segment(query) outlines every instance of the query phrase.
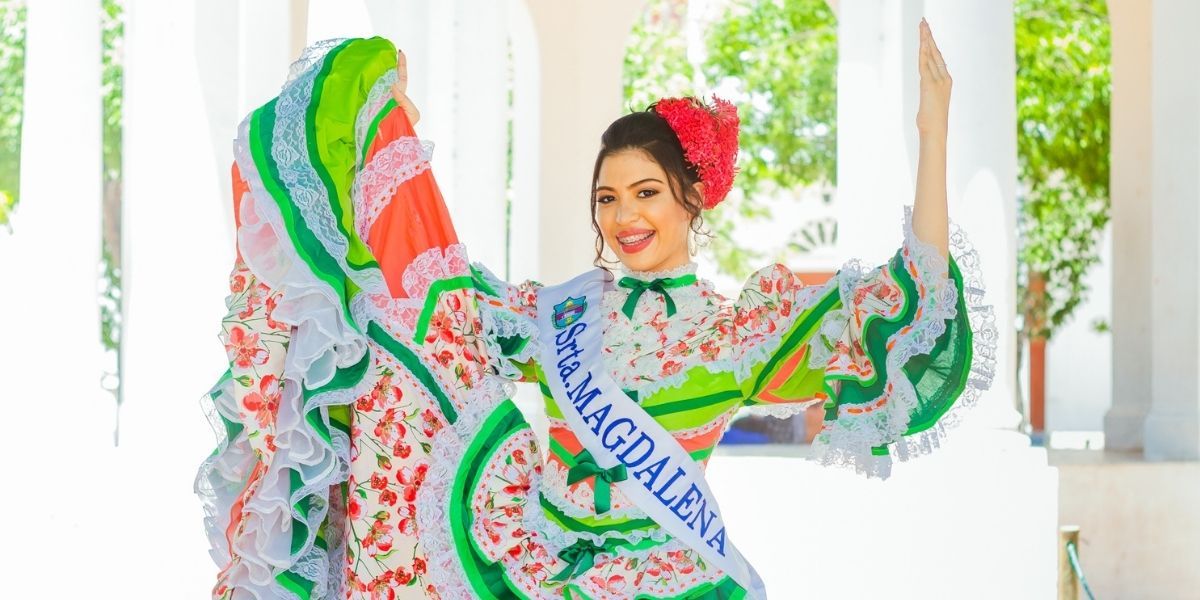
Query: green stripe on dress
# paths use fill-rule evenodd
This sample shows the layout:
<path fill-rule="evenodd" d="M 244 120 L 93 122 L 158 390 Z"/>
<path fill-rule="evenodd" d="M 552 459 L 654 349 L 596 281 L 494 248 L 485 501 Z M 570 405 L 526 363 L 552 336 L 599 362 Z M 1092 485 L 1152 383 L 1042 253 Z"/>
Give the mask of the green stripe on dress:
<path fill-rule="evenodd" d="M 402 343 L 396 340 L 377 323 L 373 321 L 368 324 L 368 336 L 377 343 L 383 347 L 405 366 L 436 400 L 443 415 L 451 425 L 456 422 L 458 417 L 456 410 L 432 373 L 415 353 Z"/>
<path fill-rule="evenodd" d="M 496 446 L 500 445 L 514 430 L 524 424 L 523 417 L 512 402 L 504 402 L 491 412 L 464 453 L 454 480 L 449 501 L 449 525 L 460 560 L 474 592 L 483 598 L 511 598 L 511 591 L 502 575 L 504 567 L 499 563 L 491 563 L 477 550 L 470 534 L 472 484 Z"/>
<path fill-rule="evenodd" d="M 370 248 L 357 236 L 354 220 L 354 211 L 350 192 L 356 168 L 354 118 L 364 102 L 371 86 L 381 76 L 397 65 L 394 46 L 382 37 L 351 40 L 330 51 L 313 83 L 312 98 L 306 116 L 306 139 L 310 164 L 327 190 L 329 206 L 341 235 L 348 243 L 346 258 L 349 267 L 356 270 L 379 269 Z"/>
<path fill-rule="evenodd" d="M 469 276 L 463 275 L 435 281 L 431 285 L 426 295 L 425 303 L 414 330 L 414 342 L 422 343 L 429 326 L 430 321 L 441 295 L 446 292 L 461 289 L 473 289 L 474 285 L 473 279 Z"/>
<path fill-rule="evenodd" d="M 325 249 L 299 213 L 281 180 L 277 166 L 271 151 L 277 99 L 268 103 L 253 113 L 247 137 L 250 152 L 260 179 L 279 210 L 293 248 L 300 259 L 305 262 L 311 272 L 330 287 L 340 299 L 341 307 L 345 323 L 358 330 L 351 314 L 345 274 L 338 263 Z"/>
<path fill-rule="evenodd" d="M 364 137 L 360 155 L 360 162 L 366 165 L 367 155 L 369 150 L 378 132 L 378 128 L 383 119 L 394 109 L 398 107 L 393 97 L 388 99 L 381 107 L 370 123 Z"/>

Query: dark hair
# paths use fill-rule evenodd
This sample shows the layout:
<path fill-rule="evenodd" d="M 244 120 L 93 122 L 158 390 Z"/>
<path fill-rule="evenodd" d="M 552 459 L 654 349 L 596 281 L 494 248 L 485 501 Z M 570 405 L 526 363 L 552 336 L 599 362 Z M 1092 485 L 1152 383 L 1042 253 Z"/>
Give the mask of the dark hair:
<path fill-rule="evenodd" d="M 636 112 L 617 118 L 601 135 L 601 146 L 595 162 L 591 187 L 590 207 L 592 227 L 596 235 L 596 251 L 595 266 L 602 266 L 604 241 L 596 216 L 596 188 L 602 163 L 609 156 L 623 151 L 634 150 L 643 151 L 665 171 L 670 189 L 678 202 L 683 206 L 690 216 L 689 229 L 698 234 L 706 234 L 701 229 L 703 222 L 703 199 L 695 191 L 694 184 L 700 181 L 697 169 L 685 160 L 682 146 L 678 138 L 665 119 L 655 112 L 655 105 L 651 105 L 644 111 Z"/>

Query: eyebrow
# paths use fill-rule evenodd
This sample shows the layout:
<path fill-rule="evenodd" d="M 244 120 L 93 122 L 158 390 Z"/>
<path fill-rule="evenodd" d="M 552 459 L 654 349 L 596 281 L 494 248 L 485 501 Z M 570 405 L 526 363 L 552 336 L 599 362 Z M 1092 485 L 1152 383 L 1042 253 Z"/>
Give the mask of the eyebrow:
<path fill-rule="evenodd" d="M 629 185 L 628 188 L 631 189 L 640 185 L 647 182 L 656 182 L 662 184 L 663 182 L 655 178 L 646 178 Z M 613 188 L 608 186 L 597 186 L 596 191 L 604 190 L 613 191 L 617 191 Z"/>

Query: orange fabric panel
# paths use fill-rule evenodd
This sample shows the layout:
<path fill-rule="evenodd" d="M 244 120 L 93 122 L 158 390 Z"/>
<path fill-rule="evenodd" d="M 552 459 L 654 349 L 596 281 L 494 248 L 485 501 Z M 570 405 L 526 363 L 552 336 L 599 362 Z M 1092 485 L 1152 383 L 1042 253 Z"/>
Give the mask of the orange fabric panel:
<path fill-rule="evenodd" d="M 388 206 L 384 208 L 370 230 L 369 245 L 380 266 L 393 297 L 406 297 L 401 283 L 404 271 L 418 255 L 434 247 L 444 248 L 458 242 L 451 219 L 431 170 L 426 170 L 400 185 Z M 377 134 L 368 150 L 368 162 L 380 150 L 396 139 L 416 134 L 404 111 L 397 108 L 392 110 L 379 124 Z"/>

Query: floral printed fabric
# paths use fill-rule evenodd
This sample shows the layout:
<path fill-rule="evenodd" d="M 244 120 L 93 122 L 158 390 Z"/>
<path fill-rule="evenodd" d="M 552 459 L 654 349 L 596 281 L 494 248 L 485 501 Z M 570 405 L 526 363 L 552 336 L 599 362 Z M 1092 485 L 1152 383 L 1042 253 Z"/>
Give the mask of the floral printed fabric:
<path fill-rule="evenodd" d="M 566 476 L 582 449 L 550 396 L 543 397 L 551 428 L 548 447 L 542 448 L 511 399 L 513 381 L 537 382 L 536 282 L 512 285 L 468 261 L 428 170 L 396 169 L 397 180 L 356 187 L 350 180 L 391 148 L 412 147 L 412 129 L 401 111 L 383 98 L 396 52 L 384 39 L 330 43 L 306 62 L 278 99 L 255 111 L 239 131 L 235 194 L 240 199 L 239 246 L 244 256 L 233 270 L 221 338 L 230 367 L 209 394 L 220 442 L 196 479 L 219 572 L 215 598 L 737 598 L 742 592 L 732 580 L 662 531 L 614 488 L 610 512 L 596 514 L 593 477 L 569 484 Z M 977 258 L 956 232 L 950 262 L 914 238 L 906 215 L 904 244 L 889 262 L 867 272 L 851 262 L 823 286 L 803 286 L 785 266 L 770 265 L 751 277 L 735 301 L 721 296 L 704 280 L 667 290 L 678 311 L 668 318 L 665 298 L 658 292 L 643 293 L 629 319 L 622 310 L 630 290 L 614 286 L 601 300 L 605 330 L 604 365 L 621 386 L 703 465 L 732 417 L 745 405 L 785 414 L 819 402 L 826 410 L 825 426 L 818 437 L 826 462 L 846 464 L 870 475 L 883 475 L 892 452 L 901 459 L 933 448 L 957 408 L 987 386 L 994 334 L 980 300 Z M 312 142 L 355 138 L 355 153 L 308 153 Z M 694 264 L 669 273 L 624 273 L 643 280 L 692 274 Z M 320 114 L 324 129 L 308 130 L 308 114 Z M 326 188 L 315 172 L 343 178 Z M 353 224 L 333 217 L 353 213 Z"/>

